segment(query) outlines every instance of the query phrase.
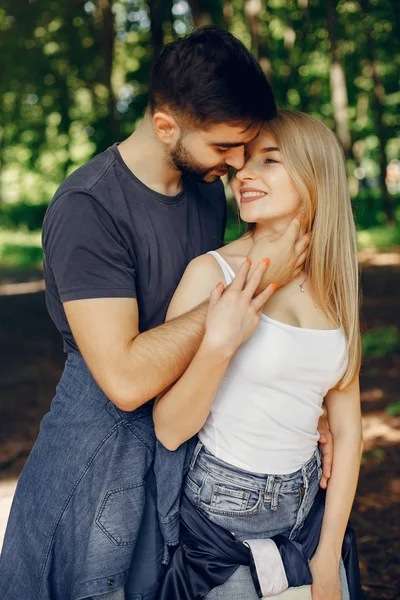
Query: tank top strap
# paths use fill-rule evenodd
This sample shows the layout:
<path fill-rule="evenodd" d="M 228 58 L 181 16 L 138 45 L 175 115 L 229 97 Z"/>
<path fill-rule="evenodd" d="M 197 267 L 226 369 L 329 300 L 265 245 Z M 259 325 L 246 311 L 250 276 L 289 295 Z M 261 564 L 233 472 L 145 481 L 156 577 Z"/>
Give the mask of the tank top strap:
<path fill-rule="evenodd" d="M 216 251 L 210 251 L 206 254 L 209 254 L 213 256 L 218 263 L 224 275 L 227 286 L 228 285 L 232 282 L 235 277 L 235 274 L 232 269 L 222 256 Z"/>

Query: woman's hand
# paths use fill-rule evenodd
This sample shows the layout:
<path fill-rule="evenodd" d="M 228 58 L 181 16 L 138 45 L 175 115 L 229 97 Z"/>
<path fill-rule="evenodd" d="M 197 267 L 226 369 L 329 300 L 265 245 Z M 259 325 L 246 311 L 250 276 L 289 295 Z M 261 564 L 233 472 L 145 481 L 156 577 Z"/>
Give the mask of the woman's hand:
<path fill-rule="evenodd" d="M 329 557 L 316 554 L 310 562 L 309 564 L 313 579 L 313 582 L 311 588 L 312 596 L 312 600 L 341 600 L 341 590 L 339 572 L 339 559 L 333 555 Z"/>
<path fill-rule="evenodd" d="M 224 352 L 229 356 L 233 355 L 239 346 L 249 338 L 259 324 L 263 307 L 274 292 L 276 288 L 275 284 L 270 284 L 263 292 L 253 297 L 269 264 L 269 259 L 262 260 L 247 281 L 247 276 L 250 270 L 251 260 L 247 259 L 241 267 L 232 283 L 226 289 L 220 282 L 211 293 L 206 323 L 206 329 L 203 344 L 212 349 Z"/>

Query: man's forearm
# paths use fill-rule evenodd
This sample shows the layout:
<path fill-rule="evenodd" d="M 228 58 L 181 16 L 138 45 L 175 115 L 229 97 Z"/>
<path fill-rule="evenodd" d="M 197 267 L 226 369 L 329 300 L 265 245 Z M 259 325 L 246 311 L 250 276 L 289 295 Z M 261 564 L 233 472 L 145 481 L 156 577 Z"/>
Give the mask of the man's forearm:
<path fill-rule="evenodd" d="M 162 392 L 182 375 L 194 357 L 203 339 L 208 304 L 208 300 L 182 316 L 167 322 L 155 328 L 142 333 L 132 340 L 125 355 L 117 369 L 117 379 L 114 386 L 117 390 L 116 397 L 111 399 L 122 410 L 130 411 L 140 406 Z"/>

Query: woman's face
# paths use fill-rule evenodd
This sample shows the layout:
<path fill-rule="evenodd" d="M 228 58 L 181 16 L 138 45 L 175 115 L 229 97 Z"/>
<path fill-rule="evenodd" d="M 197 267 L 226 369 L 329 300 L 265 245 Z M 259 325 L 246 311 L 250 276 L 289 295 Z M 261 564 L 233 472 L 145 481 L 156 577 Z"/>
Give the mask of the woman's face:
<path fill-rule="evenodd" d="M 283 163 L 276 141 L 270 133 L 262 129 L 257 138 L 248 144 L 246 148 L 246 161 L 244 167 L 237 172 L 231 182 L 232 189 L 240 211 L 240 216 L 243 221 L 251 223 L 276 225 L 280 222 L 286 223 L 298 213 L 301 207 L 301 199 L 287 170 Z"/>

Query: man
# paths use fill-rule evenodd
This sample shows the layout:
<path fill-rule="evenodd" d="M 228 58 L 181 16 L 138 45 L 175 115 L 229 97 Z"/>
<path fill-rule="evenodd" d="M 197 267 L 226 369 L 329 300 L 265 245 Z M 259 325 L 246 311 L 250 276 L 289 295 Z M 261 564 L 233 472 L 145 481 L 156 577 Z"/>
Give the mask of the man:
<path fill-rule="evenodd" d="M 149 105 L 141 125 L 127 140 L 108 149 L 72 174 L 59 188 L 49 207 L 43 226 L 44 265 L 47 309 L 63 337 L 68 360 L 49 413 L 43 419 L 39 436 L 20 479 L 8 525 L 0 568 L 2 597 L 17 600 L 56 600 L 98 597 L 151 600 L 155 596 L 166 541 L 169 546 L 177 543 L 178 501 L 183 462 L 167 466 L 180 455 L 161 449 L 154 467 L 155 440 L 149 401 L 179 378 L 193 358 L 203 334 L 207 303 L 163 325 L 168 304 L 189 260 L 222 245 L 226 219 L 226 205 L 220 177 L 231 167 L 240 169 L 244 160 L 244 145 L 256 136 L 261 123 L 275 115 L 275 105 L 269 85 L 256 61 L 238 40 L 226 32 L 206 28 L 167 46 L 156 62 L 150 80 Z M 282 285 L 295 276 L 303 261 L 308 238 L 299 235 L 299 223 L 296 219 L 285 235 L 274 242 L 263 240 L 254 246 L 250 255 L 255 265 L 267 255 L 271 260 L 267 278 Z"/>

